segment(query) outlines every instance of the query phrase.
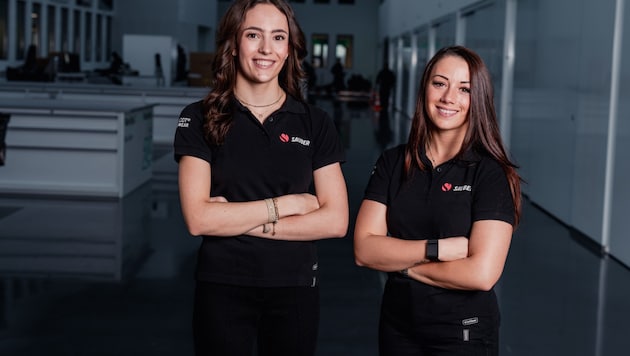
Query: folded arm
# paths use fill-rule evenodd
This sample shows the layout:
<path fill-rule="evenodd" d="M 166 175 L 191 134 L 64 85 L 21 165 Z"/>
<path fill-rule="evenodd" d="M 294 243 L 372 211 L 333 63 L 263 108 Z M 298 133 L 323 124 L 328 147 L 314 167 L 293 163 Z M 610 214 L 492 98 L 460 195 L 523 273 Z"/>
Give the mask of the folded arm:
<path fill-rule="evenodd" d="M 333 164 L 314 171 L 314 177 L 317 196 L 307 193 L 276 196 L 279 219 L 275 226 L 275 235 L 271 234 L 267 204 L 264 200 L 245 202 L 229 202 L 221 197 L 211 198 L 211 166 L 205 161 L 196 157 L 184 156 L 179 161 L 179 189 L 183 215 L 189 231 L 192 235 L 233 236 L 244 234 L 268 238 L 292 240 L 305 240 L 326 237 L 340 237 L 345 235 L 348 218 L 347 195 L 345 184 L 339 164 Z M 266 223 L 270 231 L 263 234 L 263 227 Z"/>
<path fill-rule="evenodd" d="M 495 220 L 474 221 L 468 246 L 469 252 L 466 258 L 453 261 L 429 263 L 413 267 L 408 272 L 410 277 L 427 284 L 448 289 L 473 290 L 490 290 L 499 279 L 502 273 L 508 253 L 513 231 L 512 225 L 506 222 Z"/>
<path fill-rule="evenodd" d="M 355 261 L 357 265 L 387 272 L 398 271 L 410 268 L 414 266 L 427 264 L 426 255 L 426 240 L 408 240 L 388 235 L 386 220 L 387 207 L 383 204 L 372 200 L 363 200 L 356 221 L 354 235 L 354 245 Z M 468 240 L 464 237 L 453 237 L 440 240 L 438 255 L 444 261 L 454 260 L 466 257 L 468 249 Z"/>
<path fill-rule="evenodd" d="M 305 214 L 292 214 L 281 217 L 275 225 L 270 227 L 271 232 L 263 233 L 263 228 L 255 228 L 249 232 L 250 235 L 281 240 L 303 241 L 342 237 L 346 236 L 349 218 L 347 190 L 340 163 L 334 163 L 315 170 L 313 174 L 317 200 L 319 207 Z M 282 216 L 284 208 L 280 200 L 277 208 Z M 271 234 L 275 228 L 275 235 Z"/>

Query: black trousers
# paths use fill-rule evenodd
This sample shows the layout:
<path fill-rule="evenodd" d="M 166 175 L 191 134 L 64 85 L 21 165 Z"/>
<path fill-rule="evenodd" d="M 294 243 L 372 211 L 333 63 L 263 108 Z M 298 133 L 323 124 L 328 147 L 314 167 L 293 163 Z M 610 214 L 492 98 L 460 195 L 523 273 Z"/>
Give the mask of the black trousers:
<path fill-rule="evenodd" d="M 315 352 L 319 319 L 319 287 L 247 287 L 228 285 L 198 281 L 196 285 L 193 318 L 193 330 L 196 355 L 213 356 L 252 356 L 256 347 L 258 356 L 313 356 Z"/>
<path fill-rule="evenodd" d="M 494 292 L 473 292 L 453 291 L 431 287 L 401 276 L 388 278 L 382 301 L 379 330 L 379 350 L 381 356 L 498 356 L 499 330 L 499 312 Z"/>

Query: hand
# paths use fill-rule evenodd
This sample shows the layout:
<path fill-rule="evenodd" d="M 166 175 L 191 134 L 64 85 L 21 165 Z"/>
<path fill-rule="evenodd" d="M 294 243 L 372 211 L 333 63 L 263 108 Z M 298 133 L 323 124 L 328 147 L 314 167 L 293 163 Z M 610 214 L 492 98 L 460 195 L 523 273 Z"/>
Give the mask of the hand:
<path fill-rule="evenodd" d="M 459 237 L 452 237 L 440 239 L 438 245 L 438 256 L 441 261 L 452 261 L 465 258 L 468 256 L 468 238 L 461 236 Z"/>

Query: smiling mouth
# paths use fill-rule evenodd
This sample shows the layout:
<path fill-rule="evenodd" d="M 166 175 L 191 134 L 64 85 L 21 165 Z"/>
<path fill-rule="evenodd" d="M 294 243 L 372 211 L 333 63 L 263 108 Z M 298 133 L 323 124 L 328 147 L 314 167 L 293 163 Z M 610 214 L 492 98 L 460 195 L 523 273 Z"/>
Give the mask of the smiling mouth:
<path fill-rule="evenodd" d="M 439 113 L 445 116 L 448 116 L 456 114 L 459 111 L 455 110 L 450 110 L 438 107 L 437 110 L 438 108 Z"/>
<path fill-rule="evenodd" d="M 262 68 L 267 68 L 271 67 L 274 63 L 274 61 L 266 60 L 254 60 L 254 64 L 259 67 Z"/>

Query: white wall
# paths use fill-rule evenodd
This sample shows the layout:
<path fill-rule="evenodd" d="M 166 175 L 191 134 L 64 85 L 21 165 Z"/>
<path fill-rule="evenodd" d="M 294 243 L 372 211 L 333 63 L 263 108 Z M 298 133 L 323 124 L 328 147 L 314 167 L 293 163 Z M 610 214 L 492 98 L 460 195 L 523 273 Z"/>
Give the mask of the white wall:
<path fill-rule="evenodd" d="M 387 0 L 381 4 L 379 11 L 379 38 L 382 39 L 386 36 L 392 37 L 396 37 L 406 32 L 411 32 L 422 26 L 465 7 L 480 2 L 479 0 Z"/>
<path fill-rule="evenodd" d="M 164 86 L 171 86 L 175 73 L 176 49 L 176 43 L 174 39 L 168 36 L 146 35 L 127 34 L 123 36 L 123 49 L 122 56 L 132 69 L 137 70 L 140 76 L 152 76 L 156 75 L 156 66 L 155 55 L 160 53 L 162 71 L 164 78 Z"/>
<path fill-rule="evenodd" d="M 120 50 L 122 46 L 122 37 L 127 34 L 163 35 L 172 37 L 188 51 L 198 51 L 198 30 L 200 26 L 216 30 L 217 14 L 217 0 L 134 0 L 132 1 L 117 1 L 115 5 L 114 32 L 112 38 L 112 48 Z"/>

